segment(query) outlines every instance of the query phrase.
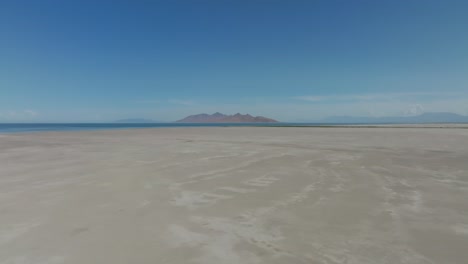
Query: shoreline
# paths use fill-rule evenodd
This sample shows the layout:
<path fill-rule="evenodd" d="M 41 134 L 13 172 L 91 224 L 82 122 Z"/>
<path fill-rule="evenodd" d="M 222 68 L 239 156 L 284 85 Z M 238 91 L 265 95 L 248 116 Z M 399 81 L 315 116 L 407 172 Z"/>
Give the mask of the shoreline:
<path fill-rule="evenodd" d="M 176 125 L 163 123 L 154 125 L 154 126 L 146 124 L 128 124 L 98 123 L 94 124 L 88 123 L 79 123 L 75 124 L 71 123 L 65 123 L 61 124 L 2 124 L 5 125 L 12 125 L 17 127 L 11 128 L 2 128 L 0 125 L 0 135 L 20 134 L 29 133 L 60 132 L 97 131 L 139 130 L 144 129 L 179 128 L 183 129 L 188 128 L 420 128 L 428 129 L 432 128 L 443 129 L 468 129 L 468 123 L 438 123 L 416 124 L 292 124 L 257 124 L 233 124 L 217 123 L 201 124 L 193 123 L 182 125 Z M 51 126 L 56 126 L 56 128 L 50 127 Z"/>

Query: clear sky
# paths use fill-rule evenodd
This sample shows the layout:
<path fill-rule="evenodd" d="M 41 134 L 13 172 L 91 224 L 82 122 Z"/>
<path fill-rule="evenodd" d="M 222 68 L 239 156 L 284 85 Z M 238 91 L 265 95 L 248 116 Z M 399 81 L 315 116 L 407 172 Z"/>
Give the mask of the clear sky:
<path fill-rule="evenodd" d="M 382 116 L 415 114 L 426 111 L 448 111 L 468 115 L 468 1 L 399 0 L 365 1 L 303 0 L 211 0 L 133 1 L 1 0 L 0 5 L 0 122 L 101 122 L 124 118 L 149 118 L 162 121 L 170 121 L 201 112 L 248 113 L 276 118 L 282 121 L 315 121 L 327 116 L 336 115 Z"/>

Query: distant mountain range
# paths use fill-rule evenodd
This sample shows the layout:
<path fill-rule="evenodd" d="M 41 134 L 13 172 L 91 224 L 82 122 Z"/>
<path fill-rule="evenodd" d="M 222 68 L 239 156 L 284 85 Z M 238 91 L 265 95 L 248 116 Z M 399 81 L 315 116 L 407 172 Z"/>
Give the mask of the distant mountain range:
<path fill-rule="evenodd" d="M 249 114 L 241 115 L 243 114 L 238 113 L 234 115 L 227 115 L 217 112 L 211 115 L 203 113 L 204 114 L 191 115 L 175 122 L 184 123 L 270 123 L 279 122 L 273 119 L 260 116 L 252 116 Z"/>
<path fill-rule="evenodd" d="M 468 123 L 468 116 L 465 116 L 453 113 L 445 112 L 431 112 L 425 113 L 415 116 L 400 116 L 378 117 L 364 117 L 342 116 L 335 116 L 323 119 L 322 122 L 327 123 L 399 123 L 403 124 L 414 123 Z"/>
<path fill-rule="evenodd" d="M 136 118 L 131 118 L 127 119 L 123 119 L 115 121 L 115 123 L 152 123 L 157 122 L 150 119 Z"/>
<path fill-rule="evenodd" d="M 392 123 L 408 124 L 413 123 L 468 123 L 468 116 L 447 112 L 428 112 L 420 115 L 412 116 L 399 116 L 377 117 L 342 116 L 334 116 L 323 119 L 319 122 L 326 123 L 371 123 L 375 124 Z M 234 115 L 226 115 L 218 112 L 211 115 L 209 114 L 203 114 L 191 115 L 175 122 L 184 123 L 270 123 L 279 122 L 273 119 L 260 116 L 255 117 L 248 114 L 243 115 L 238 113 Z M 136 118 L 132 118 L 128 119 L 123 119 L 115 121 L 117 123 L 157 123 L 159 122 L 150 119 Z"/>

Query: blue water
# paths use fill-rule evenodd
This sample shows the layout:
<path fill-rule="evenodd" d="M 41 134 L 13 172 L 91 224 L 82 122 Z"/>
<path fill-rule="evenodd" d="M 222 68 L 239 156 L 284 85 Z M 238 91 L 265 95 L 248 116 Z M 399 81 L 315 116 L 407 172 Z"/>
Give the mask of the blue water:
<path fill-rule="evenodd" d="M 92 130 L 126 129 L 143 128 L 181 127 L 220 127 L 249 126 L 253 127 L 272 126 L 316 126 L 321 124 L 287 123 L 201 123 L 203 124 L 197 123 L 18 123 L 14 124 L 0 123 L 0 133 L 36 132 L 45 131 L 69 131 Z"/>

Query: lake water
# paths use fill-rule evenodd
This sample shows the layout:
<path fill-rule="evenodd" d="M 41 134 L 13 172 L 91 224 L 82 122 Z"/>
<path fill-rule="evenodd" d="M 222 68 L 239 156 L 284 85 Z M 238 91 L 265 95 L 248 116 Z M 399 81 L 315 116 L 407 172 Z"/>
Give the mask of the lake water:
<path fill-rule="evenodd" d="M 152 128 L 175 127 L 231 127 L 248 126 L 252 127 L 257 126 L 257 127 L 272 126 L 317 126 L 325 124 L 313 123 L 236 123 L 18 123 L 12 124 L 4 123 L 0 123 L 0 133 L 36 132 L 43 131 L 67 131 L 90 130 L 128 129 L 141 128 Z"/>

